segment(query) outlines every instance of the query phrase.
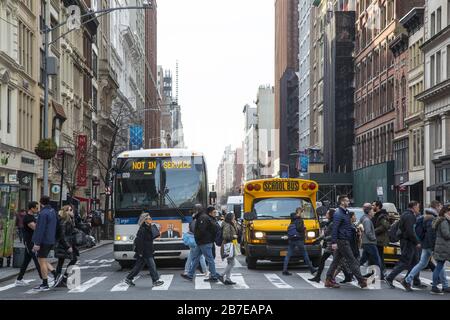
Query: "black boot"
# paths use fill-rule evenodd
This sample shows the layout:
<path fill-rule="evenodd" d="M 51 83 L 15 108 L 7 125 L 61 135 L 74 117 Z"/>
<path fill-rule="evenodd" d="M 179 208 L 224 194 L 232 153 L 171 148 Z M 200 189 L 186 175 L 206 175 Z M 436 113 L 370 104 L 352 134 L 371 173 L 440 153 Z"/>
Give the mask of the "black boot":
<path fill-rule="evenodd" d="M 316 275 L 315 277 L 308 279 L 310 281 L 320 283 L 321 279 L 320 280 L 320 276 Z"/>

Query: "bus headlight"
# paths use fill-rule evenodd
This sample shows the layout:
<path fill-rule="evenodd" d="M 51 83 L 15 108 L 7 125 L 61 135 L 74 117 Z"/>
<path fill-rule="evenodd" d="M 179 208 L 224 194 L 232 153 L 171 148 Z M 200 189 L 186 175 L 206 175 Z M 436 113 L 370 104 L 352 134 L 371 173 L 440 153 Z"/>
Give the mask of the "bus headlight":
<path fill-rule="evenodd" d="M 307 238 L 312 239 L 316 237 L 316 232 L 314 231 L 310 231 L 308 232 L 307 233 Z"/>
<path fill-rule="evenodd" d="M 254 233 L 254 237 L 257 239 L 261 239 L 265 238 L 265 234 L 264 232 L 260 232 L 258 231 Z"/>
<path fill-rule="evenodd" d="M 127 236 L 122 236 L 122 241 L 127 241 L 128 240 Z"/>
<path fill-rule="evenodd" d="M 128 239 L 128 237 L 127 236 L 117 235 L 116 236 L 116 241 L 127 241 Z"/>
<path fill-rule="evenodd" d="M 121 241 L 122 239 L 123 238 L 119 235 L 116 235 L 116 241 Z"/>

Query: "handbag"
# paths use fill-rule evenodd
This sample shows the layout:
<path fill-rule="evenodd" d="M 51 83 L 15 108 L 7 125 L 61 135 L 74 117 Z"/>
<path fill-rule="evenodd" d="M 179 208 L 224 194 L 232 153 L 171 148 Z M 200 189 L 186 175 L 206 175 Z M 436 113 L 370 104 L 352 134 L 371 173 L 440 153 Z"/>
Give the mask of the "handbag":
<path fill-rule="evenodd" d="M 190 248 L 195 248 L 197 246 L 196 244 L 194 235 L 192 233 L 188 232 L 183 234 L 183 240 L 184 244 Z"/>
<path fill-rule="evenodd" d="M 234 244 L 231 242 L 223 244 L 221 252 L 221 255 L 222 259 L 229 258 L 233 258 L 235 253 L 234 250 Z"/>
<path fill-rule="evenodd" d="M 81 246 L 85 245 L 87 241 L 86 236 L 84 232 L 80 230 L 75 228 L 74 233 L 74 241 L 76 246 Z"/>
<path fill-rule="evenodd" d="M 153 240 L 159 237 L 160 237 L 160 232 L 157 226 L 155 225 L 157 224 L 152 224 L 151 226 L 152 238 Z"/>

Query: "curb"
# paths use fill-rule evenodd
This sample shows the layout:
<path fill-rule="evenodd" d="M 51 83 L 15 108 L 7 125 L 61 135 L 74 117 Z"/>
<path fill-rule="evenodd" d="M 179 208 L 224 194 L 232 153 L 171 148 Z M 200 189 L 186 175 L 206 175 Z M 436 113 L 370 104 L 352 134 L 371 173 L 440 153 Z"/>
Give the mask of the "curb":
<path fill-rule="evenodd" d="M 103 240 L 101 243 L 91 248 L 83 249 L 85 250 L 80 250 L 80 255 L 83 253 L 91 251 L 98 248 L 102 247 L 106 245 L 113 244 L 114 241 L 110 240 Z M 6 276 L 2 278 L 0 278 L 0 283 L 10 280 L 17 277 L 20 271 L 17 271 L 17 272 L 8 276 Z M 34 271 L 37 269 L 36 268 L 32 262 L 31 260 L 32 267 L 27 269 L 25 273 L 26 274 L 32 271 Z M 56 261 L 52 261 L 54 262 L 50 262 L 50 264 L 54 265 L 58 262 Z"/>

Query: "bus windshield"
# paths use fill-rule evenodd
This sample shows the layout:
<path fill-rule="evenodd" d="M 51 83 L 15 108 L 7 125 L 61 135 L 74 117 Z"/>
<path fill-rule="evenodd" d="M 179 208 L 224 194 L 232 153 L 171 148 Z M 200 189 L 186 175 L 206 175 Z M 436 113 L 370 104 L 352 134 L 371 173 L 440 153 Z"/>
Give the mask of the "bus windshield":
<path fill-rule="evenodd" d="M 165 158 L 118 159 L 116 181 L 116 210 L 139 209 L 192 208 L 198 203 L 204 203 L 206 195 L 206 176 L 204 163 L 202 157 L 163 157 Z"/>
<path fill-rule="evenodd" d="M 290 215 L 295 212 L 297 208 L 302 207 L 304 210 L 303 215 L 302 215 L 304 219 L 314 219 L 316 218 L 313 207 L 309 199 L 305 198 L 263 198 L 255 200 L 253 206 L 253 210 L 257 215 L 258 217 L 265 218 L 283 218 L 290 219 Z"/>

